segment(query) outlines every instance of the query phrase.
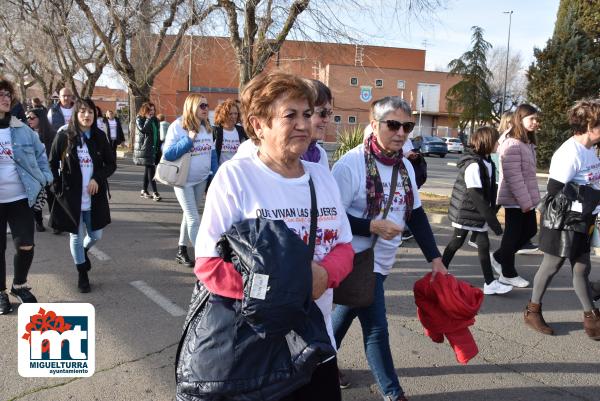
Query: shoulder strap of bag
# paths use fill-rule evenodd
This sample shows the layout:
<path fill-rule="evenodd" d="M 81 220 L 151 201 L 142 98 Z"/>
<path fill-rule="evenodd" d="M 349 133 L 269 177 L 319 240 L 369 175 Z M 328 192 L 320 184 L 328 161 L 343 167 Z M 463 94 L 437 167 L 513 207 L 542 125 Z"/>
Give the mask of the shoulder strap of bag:
<path fill-rule="evenodd" d="M 309 239 L 309 249 L 311 256 L 314 255 L 316 237 L 317 223 L 317 206 L 316 195 L 312 178 L 309 177 L 309 183 L 311 199 L 311 219 Z"/>
<path fill-rule="evenodd" d="M 397 164 L 393 166 L 392 179 L 390 187 L 390 191 L 387 202 L 385 206 L 383 214 L 382 219 L 386 218 L 391 207 L 395 193 L 395 190 L 397 186 L 398 176 L 399 171 L 399 167 Z M 371 248 L 375 246 L 375 244 L 378 239 L 378 235 L 374 235 Z"/>

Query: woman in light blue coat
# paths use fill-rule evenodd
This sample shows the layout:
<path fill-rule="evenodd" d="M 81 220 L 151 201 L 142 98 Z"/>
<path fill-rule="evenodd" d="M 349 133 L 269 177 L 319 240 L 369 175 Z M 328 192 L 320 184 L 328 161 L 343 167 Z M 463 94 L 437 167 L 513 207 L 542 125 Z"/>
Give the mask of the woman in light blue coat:
<path fill-rule="evenodd" d="M 34 216 L 31 208 L 42 188 L 52 182 L 53 177 L 49 167 L 45 149 L 37 134 L 26 125 L 10 114 L 11 107 L 16 102 L 14 88 L 10 81 L 1 78 L 0 83 L 0 271 L 0 315 L 10 313 L 12 309 L 6 290 L 6 267 L 5 254 L 7 237 L 5 230 L 9 224 L 16 250 L 14 261 L 14 275 L 10 293 L 22 303 L 37 303 L 27 284 L 27 277 L 33 259 L 34 249 Z"/>

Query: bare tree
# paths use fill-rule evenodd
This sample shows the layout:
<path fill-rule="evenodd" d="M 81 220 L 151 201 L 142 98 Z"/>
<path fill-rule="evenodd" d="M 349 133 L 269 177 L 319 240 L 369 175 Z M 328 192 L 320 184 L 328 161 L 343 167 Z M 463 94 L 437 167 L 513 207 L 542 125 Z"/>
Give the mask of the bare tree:
<path fill-rule="evenodd" d="M 506 63 L 507 47 L 499 47 L 489 50 L 487 57 L 487 65 L 492 74 L 488 79 L 487 82 L 491 92 L 492 112 L 495 121 L 499 121 L 504 111 L 509 111 L 519 104 L 523 102 L 526 93 L 527 81 L 521 53 L 512 49 L 509 55 L 508 68 Z M 502 102 L 504 93 L 505 73 L 506 75 L 506 99 L 504 103 L 504 110 L 502 110 Z"/>
<path fill-rule="evenodd" d="M 344 16 L 349 16 L 352 11 L 366 18 L 362 21 L 377 21 L 377 14 L 384 9 L 386 14 L 396 20 L 412 16 L 420 17 L 434 15 L 438 8 L 445 6 L 446 0 L 381 0 L 377 2 L 356 0 L 273 0 L 216 0 L 225 19 L 223 23 L 227 26 L 231 45 L 234 50 L 236 61 L 239 66 L 239 83 L 240 91 L 249 80 L 264 70 L 271 57 L 277 53 L 289 35 L 304 38 L 352 42 L 356 42 L 357 32 L 345 22 Z"/>
<path fill-rule="evenodd" d="M 97 37 L 102 41 L 109 62 L 126 83 L 130 94 L 130 133 L 134 128 L 134 118 L 142 103 L 149 101 L 152 87 L 156 76 L 168 65 L 182 42 L 182 38 L 189 28 L 202 22 L 216 9 L 216 5 L 208 5 L 206 1 L 198 0 L 138 0 L 134 1 L 100 0 L 96 1 L 74 0 L 82 11 Z M 103 27 L 95 21 L 98 14 L 108 15 L 116 35 L 116 42 L 112 42 Z"/>

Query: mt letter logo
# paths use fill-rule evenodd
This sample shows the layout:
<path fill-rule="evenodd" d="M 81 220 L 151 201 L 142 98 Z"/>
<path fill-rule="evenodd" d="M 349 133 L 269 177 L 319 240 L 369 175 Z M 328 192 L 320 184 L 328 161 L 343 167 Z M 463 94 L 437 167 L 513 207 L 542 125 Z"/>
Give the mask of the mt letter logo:
<path fill-rule="evenodd" d="M 92 304 L 84 303 L 26 303 L 19 306 L 18 319 L 18 366 L 19 374 L 23 377 L 91 377 L 95 370 L 95 310 Z"/>

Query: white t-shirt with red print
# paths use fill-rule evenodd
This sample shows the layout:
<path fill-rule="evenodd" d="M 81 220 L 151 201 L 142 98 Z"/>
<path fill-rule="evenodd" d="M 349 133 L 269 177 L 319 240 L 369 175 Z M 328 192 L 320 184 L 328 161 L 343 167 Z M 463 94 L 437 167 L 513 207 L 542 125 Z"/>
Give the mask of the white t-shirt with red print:
<path fill-rule="evenodd" d="M 347 213 L 358 218 L 365 218 L 365 212 L 367 207 L 366 168 L 363 143 L 348 152 L 335 163 L 332 169 L 332 173 L 338 185 L 341 194 L 342 202 Z M 390 240 L 378 239 L 374 248 L 375 262 L 374 271 L 383 275 L 388 275 L 395 261 L 396 252 L 401 242 L 401 234 Z M 399 173 L 393 201 L 386 219 L 392 221 L 401 227 L 405 227 L 406 196 Z M 384 196 L 379 214 L 374 219 L 382 219 L 383 212 L 389 196 L 393 167 L 376 162 L 383 186 Z M 414 199 L 413 210 L 419 208 L 421 205 L 413 167 L 406 157 L 402 159 L 410 177 Z M 352 244 L 354 251 L 358 253 L 370 247 L 372 243 L 372 237 L 367 237 L 357 235 L 353 237 Z"/>
<path fill-rule="evenodd" d="M 93 174 L 93 163 L 89 153 L 87 145 L 83 142 L 82 146 L 77 146 L 77 153 L 82 176 L 82 187 L 81 210 L 86 211 L 91 210 L 91 197 L 88 191 L 88 186 Z"/>
<path fill-rule="evenodd" d="M 301 161 L 306 174 L 298 178 L 285 178 L 267 167 L 255 153 L 247 157 L 232 160 L 220 167 L 214 178 L 207 194 L 204 211 L 195 246 L 196 257 L 217 257 L 216 244 L 222 234 L 230 228 L 233 224 L 249 218 L 263 217 L 269 219 L 280 219 L 307 243 L 309 238 L 311 197 L 308 181 L 310 176 L 313 181 L 317 198 L 318 218 L 314 260 L 319 262 L 339 243 L 350 243 L 352 239 L 351 229 L 334 180 L 329 171 L 319 164 Z M 331 317 L 333 298 L 333 289 L 327 289 L 323 295 L 315 301 L 323 314 L 327 330 L 334 345 Z"/>
<path fill-rule="evenodd" d="M 0 130 L 0 203 L 7 203 L 16 201 L 28 197 L 26 192 L 15 165 L 11 139 L 11 133 L 9 128 L 4 128 Z"/>

